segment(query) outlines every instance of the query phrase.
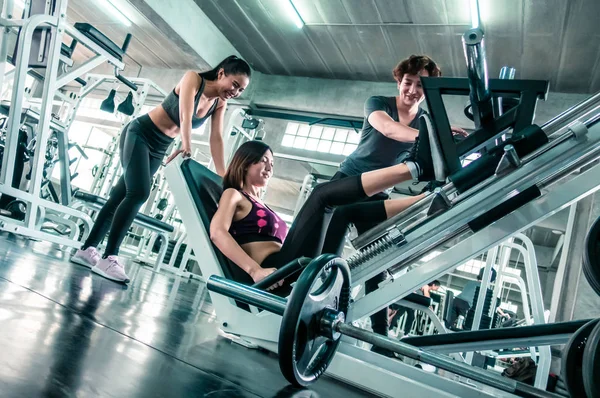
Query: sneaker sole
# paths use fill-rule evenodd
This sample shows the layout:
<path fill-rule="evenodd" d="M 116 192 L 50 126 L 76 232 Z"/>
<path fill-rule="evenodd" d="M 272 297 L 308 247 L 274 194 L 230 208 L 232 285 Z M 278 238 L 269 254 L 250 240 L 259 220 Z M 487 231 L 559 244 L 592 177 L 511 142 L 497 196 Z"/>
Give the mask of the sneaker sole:
<path fill-rule="evenodd" d="M 121 283 L 125 283 L 125 284 L 130 282 L 130 280 L 128 279 L 123 280 L 117 279 L 107 274 L 95 266 L 90 270 L 95 273 L 107 279 L 117 282 Z"/>
<path fill-rule="evenodd" d="M 84 266 L 91 269 L 92 268 L 95 266 L 90 264 L 89 263 L 82 259 L 78 257 L 71 257 L 70 260 L 70 262 L 76 264 Z"/>

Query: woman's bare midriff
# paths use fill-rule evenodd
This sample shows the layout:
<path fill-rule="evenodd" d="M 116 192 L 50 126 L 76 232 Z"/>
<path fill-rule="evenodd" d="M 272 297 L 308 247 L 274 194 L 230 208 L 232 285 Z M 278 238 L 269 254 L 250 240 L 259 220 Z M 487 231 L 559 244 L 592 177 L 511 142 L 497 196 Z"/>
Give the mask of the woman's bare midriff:
<path fill-rule="evenodd" d="M 158 105 L 148 113 L 148 115 L 152 121 L 158 128 L 163 133 L 171 138 L 175 138 L 179 133 L 180 129 L 176 124 L 168 115 L 162 106 L 163 105 Z"/>
<path fill-rule="evenodd" d="M 277 242 L 273 241 L 262 241 L 260 242 L 252 242 L 241 245 L 241 248 L 255 261 L 259 264 L 262 264 L 263 262 L 268 256 L 281 250 L 281 244 Z"/>

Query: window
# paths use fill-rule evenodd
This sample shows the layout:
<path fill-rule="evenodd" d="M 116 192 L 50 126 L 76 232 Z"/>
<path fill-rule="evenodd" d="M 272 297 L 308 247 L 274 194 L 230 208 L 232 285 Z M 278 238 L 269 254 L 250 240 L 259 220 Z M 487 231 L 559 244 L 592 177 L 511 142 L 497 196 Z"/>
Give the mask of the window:
<path fill-rule="evenodd" d="M 481 268 L 485 267 L 485 262 L 480 260 L 472 259 L 461 265 L 457 268 L 458 270 L 476 275 L 478 275 L 481 269 Z"/>
<path fill-rule="evenodd" d="M 513 304 L 509 301 L 510 302 L 501 302 L 500 307 L 501 309 L 506 310 L 512 312 L 516 314 L 518 310 L 518 306 Z"/>
<path fill-rule="evenodd" d="M 101 165 L 104 159 L 104 155 L 102 150 L 108 149 L 113 137 L 108 133 L 112 131 L 116 136 L 118 129 L 114 128 L 100 128 L 96 125 L 85 122 L 75 120 L 71 127 L 70 140 L 77 143 L 83 147 L 88 159 L 83 158 L 77 150 L 73 148 L 68 152 L 71 159 L 77 158 L 78 160 L 70 168 L 71 173 L 79 173 L 72 181 L 72 185 L 85 191 L 90 191 L 92 187 L 92 183 L 94 179 L 93 170 Z M 60 168 L 56 166 L 53 170 L 52 178 L 58 181 L 60 178 Z"/>
<path fill-rule="evenodd" d="M 503 272 L 508 274 L 512 274 L 518 277 L 522 276 L 521 275 L 521 270 L 515 268 L 511 268 L 505 267 Z"/>
<path fill-rule="evenodd" d="M 355 150 L 360 140 L 360 135 L 353 130 L 313 125 L 302 124 L 291 122 L 287 126 L 282 142 L 282 146 L 306 150 L 347 156 Z"/>

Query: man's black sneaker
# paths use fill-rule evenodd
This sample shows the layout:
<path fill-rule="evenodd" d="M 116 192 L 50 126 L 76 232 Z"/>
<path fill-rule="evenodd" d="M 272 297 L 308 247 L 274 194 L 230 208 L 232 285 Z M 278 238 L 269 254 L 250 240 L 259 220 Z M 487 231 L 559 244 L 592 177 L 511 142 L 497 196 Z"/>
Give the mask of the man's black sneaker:
<path fill-rule="evenodd" d="M 445 182 L 437 181 L 438 180 L 433 180 L 431 181 L 430 181 L 424 186 L 420 192 L 420 194 L 426 193 L 427 192 L 431 192 L 435 191 L 435 189 L 443 187 L 445 184 Z"/>
<path fill-rule="evenodd" d="M 425 114 L 420 116 L 419 125 L 419 134 L 415 141 L 415 143 L 411 149 L 410 153 L 406 160 L 414 162 L 417 166 L 419 170 L 419 181 L 430 181 L 435 180 L 435 175 L 430 145 L 429 131 L 433 131 L 433 127 L 429 115 Z"/>

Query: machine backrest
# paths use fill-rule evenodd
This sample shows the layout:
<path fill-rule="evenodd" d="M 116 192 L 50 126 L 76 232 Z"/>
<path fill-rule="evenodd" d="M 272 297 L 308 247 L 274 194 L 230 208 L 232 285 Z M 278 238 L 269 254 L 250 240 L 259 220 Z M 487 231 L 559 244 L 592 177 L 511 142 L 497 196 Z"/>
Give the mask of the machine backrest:
<path fill-rule="evenodd" d="M 222 178 L 194 160 L 187 159 L 181 164 L 181 171 L 192 196 L 196 207 L 201 218 L 202 223 L 210 236 L 210 222 L 217 209 L 219 201 L 223 191 L 222 186 Z M 253 285 L 253 280 L 249 275 L 233 263 L 226 257 L 213 245 L 214 252 L 220 264 L 225 277 L 247 285 Z M 192 235 L 187 239 L 195 239 Z M 201 255 L 195 252 L 196 256 Z"/>

